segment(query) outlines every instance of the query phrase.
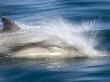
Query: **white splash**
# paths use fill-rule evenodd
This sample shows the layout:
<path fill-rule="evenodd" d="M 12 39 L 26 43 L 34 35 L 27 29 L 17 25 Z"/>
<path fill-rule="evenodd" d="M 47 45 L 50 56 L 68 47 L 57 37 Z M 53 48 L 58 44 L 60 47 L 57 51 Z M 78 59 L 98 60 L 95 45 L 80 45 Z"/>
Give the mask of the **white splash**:
<path fill-rule="evenodd" d="M 0 39 L 1 37 L 0 44 L 0 52 L 3 52 L 10 53 L 10 48 L 16 45 L 27 44 L 25 43 L 35 42 L 39 42 L 45 40 L 46 40 L 45 46 L 46 45 L 53 45 L 53 46 L 46 48 L 36 47 L 38 48 L 31 48 L 24 50 L 26 51 L 22 50 L 21 51 L 16 53 L 17 54 L 12 57 L 26 57 L 30 58 L 43 57 L 51 57 L 55 56 L 60 57 L 84 57 L 82 56 L 87 57 L 105 56 L 105 53 L 97 50 L 96 51 L 95 47 L 97 43 L 97 40 L 95 36 L 97 34 L 92 34 L 92 37 L 87 37 L 86 33 L 90 31 L 93 33 L 93 30 L 95 26 L 95 21 L 84 22 L 80 24 L 72 24 L 62 19 L 58 19 L 56 20 L 49 21 L 47 22 L 43 22 L 42 24 L 36 25 L 28 25 L 22 24 L 17 22 L 17 23 L 22 29 L 21 31 L 13 33 L 6 33 L 0 34 Z M 67 47 L 72 47 L 76 49 L 77 49 L 77 51 L 73 50 L 73 52 L 71 49 L 67 49 Z M 65 48 L 66 46 L 66 50 Z"/>

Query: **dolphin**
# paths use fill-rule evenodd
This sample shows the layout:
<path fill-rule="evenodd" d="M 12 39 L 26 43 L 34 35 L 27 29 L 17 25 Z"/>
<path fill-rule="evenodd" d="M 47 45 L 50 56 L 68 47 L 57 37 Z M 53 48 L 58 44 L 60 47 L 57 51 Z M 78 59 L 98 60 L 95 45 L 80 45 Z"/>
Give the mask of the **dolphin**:
<path fill-rule="evenodd" d="M 37 35 L 37 33 L 30 32 L 30 29 L 28 29 L 28 31 L 21 30 L 22 28 L 13 21 L 7 17 L 2 16 L 1 21 L 3 25 L 0 35 L 0 53 L 3 54 L 7 55 L 11 57 L 26 58 L 37 58 L 41 57 L 41 58 L 45 57 L 52 58 L 62 58 L 73 57 L 73 58 L 80 57 L 90 57 L 99 56 L 99 54 L 103 54 L 99 51 L 97 51 L 93 49 L 93 50 L 91 51 L 95 53 L 85 53 L 84 51 L 77 47 L 73 45 L 71 45 L 66 42 L 60 38 L 52 35 L 50 35 L 50 37 L 43 34 L 43 36 L 41 35 Z M 36 32 L 39 32 L 37 29 Z"/>

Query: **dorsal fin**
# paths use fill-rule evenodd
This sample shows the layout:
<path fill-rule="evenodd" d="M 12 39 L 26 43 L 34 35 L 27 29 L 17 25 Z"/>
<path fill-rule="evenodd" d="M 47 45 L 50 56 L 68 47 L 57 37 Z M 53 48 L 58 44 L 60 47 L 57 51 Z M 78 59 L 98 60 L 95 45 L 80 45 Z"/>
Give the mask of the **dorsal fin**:
<path fill-rule="evenodd" d="M 11 32 L 9 31 L 13 32 L 11 31 L 17 31 L 21 29 L 12 21 L 8 18 L 3 16 L 1 19 L 1 20 L 3 24 L 3 32 L 7 31 Z"/>

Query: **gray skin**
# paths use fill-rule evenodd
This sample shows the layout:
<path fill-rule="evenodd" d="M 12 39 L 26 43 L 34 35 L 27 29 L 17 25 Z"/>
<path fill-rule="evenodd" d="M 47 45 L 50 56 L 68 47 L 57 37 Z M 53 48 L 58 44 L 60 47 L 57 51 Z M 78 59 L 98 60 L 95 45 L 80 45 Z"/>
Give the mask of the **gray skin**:
<path fill-rule="evenodd" d="M 3 16 L 1 19 L 2 23 L 3 23 L 3 27 L 5 27 L 1 30 L 4 32 L 8 32 L 17 31 L 21 29 L 12 21 L 8 18 Z"/>

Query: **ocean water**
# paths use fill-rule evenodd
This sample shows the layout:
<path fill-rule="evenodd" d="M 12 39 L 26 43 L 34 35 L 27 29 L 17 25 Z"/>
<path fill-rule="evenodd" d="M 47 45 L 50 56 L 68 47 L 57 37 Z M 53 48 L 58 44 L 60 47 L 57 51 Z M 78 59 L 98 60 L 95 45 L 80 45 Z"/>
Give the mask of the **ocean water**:
<path fill-rule="evenodd" d="M 17 0 L 0 0 L 0 16 L 7 16 L 16 21 L 30 26 L 34 25 L 38 25 L 45 21 L 49 23 L 50 20 L 54 20 L 58 19 L 63 20 L 61 19 L 66 20 L 73 25 L 76 24 L 80 25 L 82 22 L 95 21 L 95 28 L 91 28 L 96 30 L 94 34 L 97 33 L 95 36 L 96 40 L 98 37 L 98 44 L 94 47 L 98 50 L 106 52 L 108 56 L 103 58 L 87 58 L 83 59 L 81 58 L 71 58 L 57 59 L 39 58 L 35 59 L 19 58 L 14 58 L 4 57 L 4 54 L 0 54 L 0 82 L 99 82 L 97 81 L 104 82 L 109 82 L 110 80 L 110 60 L 109 56 L 110 50 L 110 26 L 110 0 L 21 0 L 23 1 Z M 88 24 L 83 23 L 85 27 L 89 27 Z M 58 25 L 55 22 L 54 26 Z M 60 25 L 59 27 L 56 28 L 60 28 Z M 0 25 L 2 25 L 1 22 Z M 59 23 L 61 22 L 56 22 Z M 93 52 L 88 52 L 91 53 Z"/>

